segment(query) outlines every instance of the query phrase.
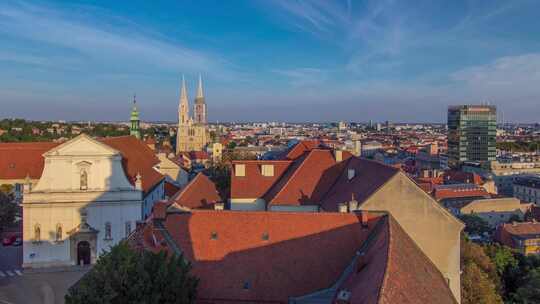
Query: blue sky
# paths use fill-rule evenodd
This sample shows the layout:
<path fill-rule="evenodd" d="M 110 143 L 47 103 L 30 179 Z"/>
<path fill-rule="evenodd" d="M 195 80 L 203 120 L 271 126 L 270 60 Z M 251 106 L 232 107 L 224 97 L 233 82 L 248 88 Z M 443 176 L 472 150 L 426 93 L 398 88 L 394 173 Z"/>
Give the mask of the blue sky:
<path fill-rule="evenodd" d="M 507 121 L 540 122 L 540 1 L 386 1 L 295 1 L 291 0 L 213 1 L 17 1 L 5 0 L 0 2 L 0 117 L 22 117 L 32 119 L 98 120 L 128 120 L 131 97 L 136 92 L 143 120 L 176 121 L 180 78 L 183 73 L 189 85 L 188 96 L 193 99 L 198 73 L 203 74 L 210 121 L 365 121 L 432 122 L 445 121 L 447 105 L 454 104 L 488 102 L 498 106 L 500 119 Z"/>

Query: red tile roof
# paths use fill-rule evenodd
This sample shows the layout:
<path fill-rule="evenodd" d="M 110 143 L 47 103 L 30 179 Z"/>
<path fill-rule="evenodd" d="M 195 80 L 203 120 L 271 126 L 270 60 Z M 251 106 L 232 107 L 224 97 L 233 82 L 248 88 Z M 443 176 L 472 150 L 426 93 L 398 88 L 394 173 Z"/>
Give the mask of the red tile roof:
<path fill-rule="evenodd" d="M 181 189 L 181 188 L 166 180 L 164 184 L 164 188 L 165 194 L 167 197 L 171 198 L 178 193 Z"/>
<path fill-rule="evenodd" d="M 520 246 L 515 242 L 515 239 L 519 239 L 540 238 L 540 222 L 524 222 L 522 223 L 509 223 L 503 224 L 498 226 L 495 235 L 495 239 L 499 242 L 507 246 L 515 248 Z"/>
<path fill-rule="evenodd" d="M 449 171 L 444 172 L 442 179 L 443 179 L 445 183 L 451 182 L 460 183 L 469 183 L 477 185 L 481 185 L 484 184 L 482 177 L 475 173 L 469 172 L 451 170 Z"/>
<path fill-rule="evenodd" d="M 445 279 L 438 269 L 401 227 L 391 215 L 384 218 L 385 225 L 381 226 L 382 231 L 376 234 L 365 254 L 361 255 L 355 265 L 355 269 L 338 289 L 351 292 L 351 298 L 349 303 L 378 303 L 383 304 L 406 303 L 422 303 L 453 304 L 457 303 Z"/>
<path fill-rule="evenodd" d="M 163 175 L 153 168 L 158 164 L 159 160 L 151 149 L 142 141 L 133 136 L 121 136 L 117 137 L 102 138 L 98 140 L 119 151 L 123 157 L 122 162 L 128 180 L 134 185 L 135 183 L 136 175 L 140 173 L 142 180 L 142 187 L 145 194 L 165 178 Z"/>
<path fill-rule="evenodd" d="M 153 221 L 147 221 L 141 232 L 132 234 L 141 238 L 131 243 L 152 251 L 179 249 L 193 265 L 192 273 L 200 279 L 198 290 L 198 303 L 232 303 L 236 302 L 263 303 L 287 303 L 289 298 L 311 295 L 316 292 L 327 290 L 331 296 L 343 289 L 352 292 L 350 303 L 441 303 L 456 303 L 444 279 L 437 269 L 406 234 L 391 216 L 381 213 L 364 213 L 368 225 L 364 229 L 361 215 L 353 213 L 306 213 L 211 211 L 196 210 L 189 213 L 168 213 L 163 224 L 165 231 Z M 345 279 L 336 290 L 330 289 L 344 273 Z M 165 232 L 171 236 L 174 244 L 163 242 Z M 351 273 L 346 270 L 351 265 L 355 266 Z"/>
<path fill-rule="evenodd" d="M 489 193 L 484 189 L 479 187 L 467 188 L 455 188 L 435 187 L 433 194 L 436 200 L 439 200 L 455 198 L 463 198 L 476 197 L 487 198 L 491 197 Z"/>
<path fill-rule="evenodd" d="M 59 143 L 49 142 L 33 142 L 29 143 L 0 143 L 0 179 L 24 179 L 28 173 L 31 179 L 39 179 L 42 173 L 44 164 L 43 154 L 46 152 L 59 145 Z M 151 189 L 165 177 L 152 168 L 160 162 L 150 148 L 143 142 L 132 136 L 122 136 L 120 137 L 102 138 L 98 140 L 119 151 L 123 158 L 122 163 L 128 180 L 134 185 L 137 173 L 141 173 L 143 191 L 147 192 Z"/>
<path fill-rule="evenodd" d="M 326 211 L 337 211 L 339 204 L 350 201 L 353 195 L 355 199 L 361 204 L 366 200 L 394 176 L 400 171 L 390 166 L 385 165 L 378 162 L 361 158 L 353 157 L 347 161 L 333 185 L 323 198 L 321 206 Z M 348 178 L 348 170 L 354 170 L 354 176 L 350 181 Z"/>
<path fill-rule="evenodd" d="M 350 200 L 353 193 L 360 204 L 372 194 L 400 170 L 377 162 L 355 157 L 348 153 L 344 153 L 342 162 L 336 162 L 334 152 L 328 149 L 312 149 L 291 162 L 277 161 L 235 161 L 234 164 L 246 164 L 246 173 L 244 177 L 236 177 L 233 169 L 231 176 L 231 199 L 246 198 L 264 198 L 269 205 L 321 205 L 325 211 L 337 211 L 339 204 Z M 267 163 L 281 164 L 275 167 L 275 175 L 271 177 L 262 176 L 260 172 L 260 166 Z M 355 177 L 348 181 L 348 169 L 354 170 Z"/>
<path fill-rule="evenodd" d="M 336 163 L 332 151 L 315 149 L 310 151 L 307 155 L 294 170 L 291 174 L 284 176 L 282 186 L 277 193 L 273 196 L 269 202 L 270 205 L 315 205 L 319 203 L 322 196 L 334 181 L 329 178 L 324 177 Z"/>
<path fill-rule="evenodd" d="M 189 151 L 189 155 L 192 160 L 204 160 L 209 159 L 209 155 L 207 152 L 203 151 L 191 151 L 190 153 Z"/>
<path fill-rule="evenodd" d="M 294 146 L 293 146 L 287 154 L 286 159 L 294 160 L 303 155 L 304 153 L 309 151 L 323 146 L 321 141 L 319 140 L 304 140 L 299 142 Z"/>
<path fill-rule="evenodd" d="M 28 143 L 0 143 L 0 179 L 24 179 L 27 175 L 32 179 L 40 179 L 44 166 L 44 159 L 42 155 L 49 150 L 59 145 L 61 143 L 49 142 L 30 142 Z"/>
<path fill-rule="evenodd" d="M 264 195 L 285 172 L 292 162 L 288 160 L 286 161 L 281 160 L 277 161 L 232 161 L 233 164 L 231 172 L 231 198 L 235 198 L 239 199 L 246 198 L 260 198 Z M 263 176 L 261 172 L 261 164 L 270 164 L 274 165 L 274 176 Z M 245 176 L 235 176 L 235 164 L 245 164 Z"/>
<path fill-rule="evenodd" d="M 214 209 L 214 204 L 221 201 L 221 199 L 214 183 L 204 174 L 200 171 L 192 181 L 188 184 L 169 201 L 191 209 Z"/>

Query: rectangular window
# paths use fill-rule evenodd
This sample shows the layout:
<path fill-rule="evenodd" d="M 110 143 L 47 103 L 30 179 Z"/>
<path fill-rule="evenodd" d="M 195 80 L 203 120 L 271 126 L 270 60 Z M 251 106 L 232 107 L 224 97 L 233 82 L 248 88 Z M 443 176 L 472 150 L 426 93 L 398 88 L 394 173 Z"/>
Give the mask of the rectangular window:
<path fill-rule="evenodd" d="M 131 232 L 131 222 L 129 221 L 128 220 L 125 224 L 125 234 L 127 238 Z"/>
<path fill-rule="evenodd" d="M 240 177 L 241 177 L 245 176 L 245 164 L 236 164 L 235 167 L 235 176 Z"/>
<path fill-rule="evenodd" d="M 261 172 L 263 176 L 274 176 L 274 167 L 275 166 L 266 164 L 261 166 Z"/>

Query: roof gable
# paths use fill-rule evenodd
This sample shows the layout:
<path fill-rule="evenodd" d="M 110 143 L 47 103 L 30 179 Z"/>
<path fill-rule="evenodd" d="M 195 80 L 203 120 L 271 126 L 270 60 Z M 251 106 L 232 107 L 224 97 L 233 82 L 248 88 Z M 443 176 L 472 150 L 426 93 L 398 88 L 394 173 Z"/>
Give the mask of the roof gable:
<path fill-rule="evenodd" d="M 187 184 L 185 188 L 176 194 L 171 200 L 173 202 L 185 207 L 193 209 L 212 209 L 214 204 L 222 200 L 220 197 L 214 183 L 204 174 L 200 171 L 191 182 Z"/>
<path fill-rule="evenodd" d="M 119 151 L 111 147 L 96 140 L 85 134 L 82 134 L 78 136 L 53 148 L 45 153 L 44 152 L 44 157 L 59 156 L 89 156 L 87 155 L 96 156 L 109 156 L 118 155 Z"/>
<path fill-rule="evenodd" d="M 334 184 L 325 195 L 321 202 L 322 208 L 326 211 L 338 211 L 339 204 L 350 201 L 354 193 L 354 198 L 361 204 L 378 190 L 395 175 L 400 171 L 395 168 L 373 161 L 361 158 L 351 157 L 340 172 Z M 354 170 L 354 176 L 350 180 L 348 170 Z"/>
<path fill-rule="evenodd" d="M 325 191 L 333 184 L 334 180 L 328 177 L 331 171 L 330 168 L 336 164 L 334 157 L 331 150 L 323 150 L 315 149 L 310 151 L 293 172 L 284 183 L 282 187 L 272 199 L 270 202 L 271 205 L 314 205 L 319 204 L 321 198 Z"/>

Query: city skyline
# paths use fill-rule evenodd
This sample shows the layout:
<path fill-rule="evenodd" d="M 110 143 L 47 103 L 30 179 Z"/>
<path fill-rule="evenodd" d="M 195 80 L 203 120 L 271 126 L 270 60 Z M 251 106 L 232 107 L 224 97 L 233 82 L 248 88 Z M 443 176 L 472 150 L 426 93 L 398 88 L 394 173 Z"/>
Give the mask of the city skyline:
<path fill-rule="evenodd" d="M 37 120 L 60 120 L 128 121 L 132 94 L 136 93 L 142 121 L 176 121 L 181 77 L 185 74 L 190 102 L 195 98 L 197 78 L 200 72 L 205 82 L 210 121 L 354 121 L 445 122 L 448 105 L 489 103 L 496 105 L 505 122 L 537 122 L 540 90 L 536 85 L 540 79 L 540 40 L 533 33 L 540 23 L 534 16 L 540 4 L 530 1 L 451 2 L 419 3 L 413 7 L 398 1 L 329 2 L 325 1 L 239 1 L 233 10 L 223 3 L 196 3 L 170 2 L 157 8 L 143 2 L 135 2 L 128 7 L 101 1 L 77 1 L 66 4 L 59 1 L 8 1 L 0 4 L 0 38 L 7 42 L 0 52 L 0 86 L 3 117 L 18 117 Z"/>

